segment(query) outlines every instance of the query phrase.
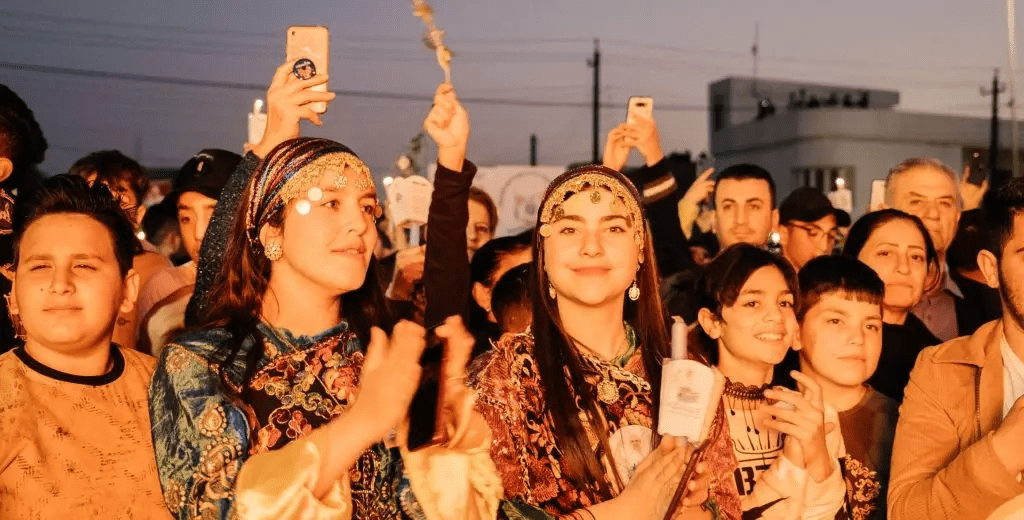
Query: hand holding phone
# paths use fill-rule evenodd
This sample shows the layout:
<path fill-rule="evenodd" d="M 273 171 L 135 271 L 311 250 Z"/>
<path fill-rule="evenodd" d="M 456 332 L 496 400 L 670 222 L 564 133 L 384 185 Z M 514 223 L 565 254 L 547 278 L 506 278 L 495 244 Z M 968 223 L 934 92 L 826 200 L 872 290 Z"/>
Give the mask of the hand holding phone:
<path fill-rule="evenodd" d="M 306 82 L 293 81 L 289 79 L 293 73 L 293 63 L 286 62 L 277 68 L 266 95 L 267 119 L 266 129 L 260 142 L 252 148 L 253 153 L 262 158 L 281 142 L 300 136 L 300 121 L 305 119 L 318 126 L 323 123 L 318 114 L 308 106 L 312 102 L 326 103 L 334 99 L 335 93 L 313 91 L 312 87 L 327 83 L 327 75 L 319 75 Z"/>
<path fill-rule="evenodd" d="M 302 81 L 308 81 L 318 76 L 328 76 L 329 58 L 329 32 L 327 28 L 322 26 L 292 26 L 287 29 L 286 48 L 286 62 L 291 64 L 293 76 Z M 318 101 L 310 104 L 310 108 L 319 115 L 327 111 L 327 102 Z M 311 87 L 314 92 L 327 92 L 327 83 L 323 82 Z"/>

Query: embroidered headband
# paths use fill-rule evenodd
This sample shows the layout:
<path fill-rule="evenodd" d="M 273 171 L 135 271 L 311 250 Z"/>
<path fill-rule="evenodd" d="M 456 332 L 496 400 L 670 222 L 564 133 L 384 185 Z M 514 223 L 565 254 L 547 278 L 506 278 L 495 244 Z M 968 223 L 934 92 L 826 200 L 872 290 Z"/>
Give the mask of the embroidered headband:
<path fill-rule="evenodd" d="M 552 181 L 542 201 L 539 216 L 539 233 L 541 237 L 548 238 L 552 232 L 550 225 L 564 217 L 563 203 L 573 195 L 588 190 L 592 190 L 589 196 L 591 203 L 599 204 L 602 197 L 601 189 L 610 192 L 613 198 L 610 204 L 611 209 L 616 210 L 622 204 L 634 229 L 634 242 L 643 249 L 645 242 L 645 225 L 640 203 L 640 196 L 633 184 L 621 173 L 599 165 L 587 165 L 568 171 Z M 643 254 L 639 255 L 642 263 Z"/>
<path fill-rule="evenodd" d="M 325 174 L 334 173 L 333 185 L 342 190 L 352 181 L 357 190 L 364 191 L 376 186 L 370 170 L 350 149 L 334 141 L 318 138 L 299 138 L 283 143 L 270 152 L 261 164 L 257 174 L 249 185 L 250 195 L 246 215 L 246 232 L 251 243 L 257 243 L 259 230 L 274 213 L 292 201 L 298 199 L 297 211 L 301 214 L 307 214 L 311 208 L 311 203 L 322 199 L 323 193 L 318 185 Z M 355 172 L 355 179 L 349 179 L 345 173 L 347 167 Z M 379 218 L 382 209 L 378 206 L 375 217 Z"/>

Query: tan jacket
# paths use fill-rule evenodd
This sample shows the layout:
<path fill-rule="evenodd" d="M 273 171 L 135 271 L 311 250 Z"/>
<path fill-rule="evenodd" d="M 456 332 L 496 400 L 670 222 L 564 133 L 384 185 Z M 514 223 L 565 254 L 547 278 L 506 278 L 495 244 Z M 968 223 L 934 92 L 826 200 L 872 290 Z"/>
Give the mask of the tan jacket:
<path fill-rule="evenodd" d="M 888 500 L 889 519 L 894 520 L 985 519 L 1002 504 L 1024 492 L 1024 485 L 997 459 L 992 446 L 992 432 L 1002 421 L 1003 393 L 1003 366 L 1001 354 L 1002 329 L 1001 320 L 981 326 L 974 335 L 955 339 L 922 352 L 912 372 L 902 405 L 894 442 Z"/>

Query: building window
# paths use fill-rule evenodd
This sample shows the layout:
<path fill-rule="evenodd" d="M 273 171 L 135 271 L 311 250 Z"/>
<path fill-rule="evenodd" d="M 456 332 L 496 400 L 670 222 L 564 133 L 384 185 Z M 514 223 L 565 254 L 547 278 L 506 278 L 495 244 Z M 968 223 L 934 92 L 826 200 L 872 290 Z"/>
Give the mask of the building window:
<path fill-rule="evenodd" d="M 712 108 L 712 122 L 714 131 L 721 131 L 725 126 L 725 108 L 724 97 L 720 95 L 716 95 L 713 99 Z"/>
<path fill-rule="evenodd" d="M 837 189 L 840 183 L 847 189 L 853 189 L 855 177 L 853 166 L 812 166 L 810 167 L 797 167 L 792 170 L 791 185 L 793 189 L 809 186 L 817 188 L 826 194 Z"/>

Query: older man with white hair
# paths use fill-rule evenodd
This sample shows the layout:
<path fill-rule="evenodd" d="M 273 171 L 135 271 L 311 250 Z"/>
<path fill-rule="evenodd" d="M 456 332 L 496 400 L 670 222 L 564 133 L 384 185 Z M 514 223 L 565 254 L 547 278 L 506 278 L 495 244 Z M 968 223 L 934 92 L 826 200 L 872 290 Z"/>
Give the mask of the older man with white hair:
<path fill-rule="evenodd" d="M 971 334 L 986 320 L 981 307 L 965 301 L 961 288 L 953 278 L 946 262 L 946 254 L 954 238 L 963 207 L 960 185 L 956 174 L 951 168 L 934 158 L 919 157 L 905 160 L 890 170 L 886 180 L 885 205 L 919 217 L 929 231 L 939 258 L 938 266 L 932 266 L 922 299 L 912 310 L 913 314 L 922 320 L 933 334 L 943 341 Z"/>

